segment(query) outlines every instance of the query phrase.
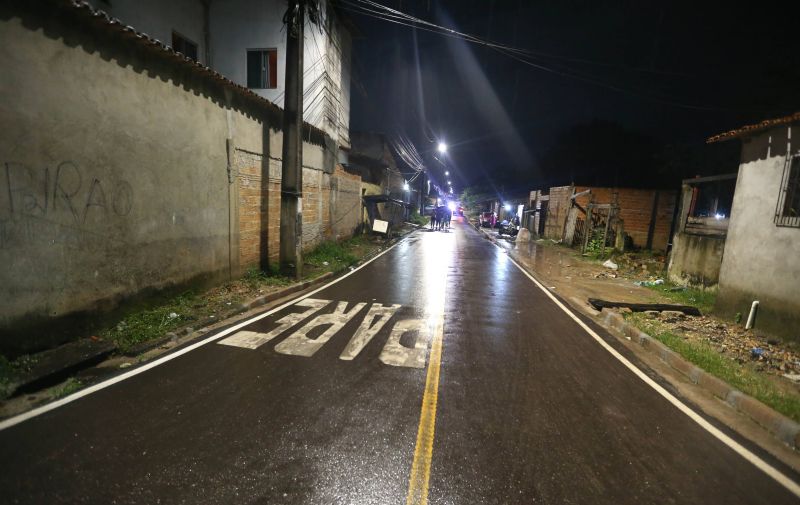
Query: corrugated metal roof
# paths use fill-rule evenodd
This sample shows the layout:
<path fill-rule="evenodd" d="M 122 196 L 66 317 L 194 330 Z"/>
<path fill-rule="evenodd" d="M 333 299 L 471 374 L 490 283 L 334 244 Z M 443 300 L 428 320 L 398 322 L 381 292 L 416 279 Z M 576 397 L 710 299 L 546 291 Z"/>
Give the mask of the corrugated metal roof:
<path fill-rule="evenodd" d="M 773 119 L 765 120 L 757 124 L 747 125 L 740 128 L 716 135 L 707 139 L 707 143 L 719 142 L 735 138 L 743 137 L 772 127 L 796 122 L 800 122 L 800 111 L 791 115 Z"/>
<path fill-rule="evenodd" d="M 142 32 L 137 31 L 134 27 L 125 25 L 118 19 L 112 17 L 103 10 L 96 9 L 87 2 L 82 0 L 55 0 L 55 3 L 67 9 L 72 8 L 76 14 L 90 20 L 100 29 L 107 29 L 117 33 L 121 37 L 129 40 L 133 43 L 156 50 L 161 55 L 175 64 L 188 69 L 197 76 L 215 81 L 256 105 L 265 108 L 271 112 L 279 114 L 283 114 L 283 109 L 268 100 L 210 68 L 189 58 L 166 44 Z M 329 136 L 323 130 L 304 121 L 304 125 L 314 133 L 324 136 Z"/>

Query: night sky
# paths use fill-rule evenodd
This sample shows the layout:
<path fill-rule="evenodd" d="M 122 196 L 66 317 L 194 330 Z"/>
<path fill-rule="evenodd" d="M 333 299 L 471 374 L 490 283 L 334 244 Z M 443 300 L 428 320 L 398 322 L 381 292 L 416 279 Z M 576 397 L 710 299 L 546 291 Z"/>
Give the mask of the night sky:
<path fill-rule="evenodd" d="M 384 0 L 380 3 L 446 27 L 537 53 L 532 61 L 548 70 L 524 64 L 489 48 L 387 22 L 354 12 L 350 0 L 341 4 L 360 31 L 354 40 L 351 130 L 406 134 L 422 152 L 431 153 L 440 138 L 451 146 L 446 159 L 457 191 L 471 185 L 534 188 L 567 183 L 673 187 L 684 177 L 736 171 L 738 142 L 705 145 L 709 136 L 747 124 L 800 111 L 800 37 L 795 14 L 787 10 L 788 4 L 749 3 L 751 7 L 701 2 L 679 5 L 672 2 L 531 2 L 520 0 Z M 427 158 L 433 175 L 441 180 L 441 165 Z"/>

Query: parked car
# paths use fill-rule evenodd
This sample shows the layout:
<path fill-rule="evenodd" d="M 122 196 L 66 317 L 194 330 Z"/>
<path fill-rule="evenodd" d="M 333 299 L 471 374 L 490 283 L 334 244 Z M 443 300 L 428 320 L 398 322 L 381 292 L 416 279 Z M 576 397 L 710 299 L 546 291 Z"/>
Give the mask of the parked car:
<path fill-rule="evenodd" d="M 479 217 L 479 223 L 481 227 L 493 227 L 495 224 L 495 217 L 493 212 L 482 212 Z"/>

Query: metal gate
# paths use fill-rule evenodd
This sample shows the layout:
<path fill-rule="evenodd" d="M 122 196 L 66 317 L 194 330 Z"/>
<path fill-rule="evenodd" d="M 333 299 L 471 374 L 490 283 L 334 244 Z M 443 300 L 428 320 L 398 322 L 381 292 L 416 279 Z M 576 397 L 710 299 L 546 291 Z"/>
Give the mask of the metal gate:
<path fill-rule="evenodd" d="M 575 222 L 575 228 L 573 241 L 571 245 L 580 245 L 582 254 L 595 254 L 604 255 L 606 248 L 614 248 L 616 237 L 616 233 L 619 208 L 612 204 L 599 204 L 589 203 L 585 211 L 577 205 L 576 207 L 583 215 L 578 215 Z"/>
<path fill-rule="evenodd" d="M 587 206 L 587 216 L 582 236 L 583 241 L 581 251 L 583 253 L 595 253 L 604 256 L 606 248 L 614 248 L 616 237 L 616 223 L 618 216 L 618 207 L 612 204 L 597 204 L 589 203 Z"/>

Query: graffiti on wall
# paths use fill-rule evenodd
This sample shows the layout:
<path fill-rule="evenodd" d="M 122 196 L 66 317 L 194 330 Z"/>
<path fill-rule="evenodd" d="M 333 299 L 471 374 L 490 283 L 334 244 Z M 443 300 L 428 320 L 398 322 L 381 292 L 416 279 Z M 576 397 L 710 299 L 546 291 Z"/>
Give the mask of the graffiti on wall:
<path fill-rule="evenodd" d="M 0 167 L 0 249 L 23 246 L 44 240 L 53 243 L 77 243 L 87 236 L 97 236 L 97 226 L 124 218 L 132 213 L 134 202 L 133 188 L 126 180 L 105 180 L 93 175 L 73 161 L 64 161 L 54 166 L 35 167 L 18 162 L 6 161 Z"/>

